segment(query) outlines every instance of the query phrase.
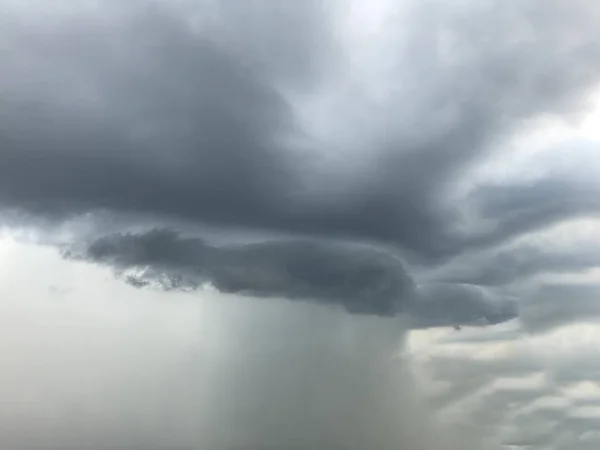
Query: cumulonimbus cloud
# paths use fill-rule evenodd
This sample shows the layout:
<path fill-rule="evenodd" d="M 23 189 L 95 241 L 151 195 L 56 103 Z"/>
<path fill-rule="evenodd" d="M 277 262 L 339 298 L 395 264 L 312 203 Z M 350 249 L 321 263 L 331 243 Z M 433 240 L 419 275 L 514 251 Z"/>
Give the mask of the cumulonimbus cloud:
<path fill-rule="evenodd" d="M 100 209 L 167 216 L 196 221 L 329 236 L 347 236 L 391 242 L 429 261 L 464 251 L 473 239 L 454 231 L 461 218 L 446 202 L 450 184 L 489 149 L 489 143 L 540 113 L 568 114 L 578 109 L 582 95 L 596 80 L 600 67 L 599 29 L 591 2 L 525 1 L 517 5 L 494 2 L 477 9 L 447 5 L 433 15 L 427 7 L 411 7 L 381 28 L 381 39 L 361 53 L 341 32 L 349 11 L 319 2 L 268 2 L 252 7 L 225 0 L 201 8 L 142 1 L 123 6 L 111 1 L 100 2 L 98 11 L 48 15 L 40 28 L 27 21 L 32 12 L 4 6 L 3 40 L 11 51 L 3 53 L 0 86 L 3 93 L 0 182 L 2 206 L 60 216 Z M 346 155 L 358 169 L 347 171 L 326 162 L 335 154 Z M 488 242 L 501 240 L 528 227 L 506 224 Z M 371 92 L 376 85 L 386 94 L 383 101 Z M 342 140 L 338 130 L 346 130 L 354 138 Z"/>
<path fill-rule="evenodd" d="M 516 279 L 554 270 L 581 270 L 596 261 L 540 248 L 507 263 L 496 247 L 556 223 L 598 213 L 597 189 L 562 176 L 529 182 L 479 183 L 465 193 L 462 181 L 513 134 L 527 129 L 540 115 L 564 118 L 582 112 L 587 95 L 600 80 L 600 11 L 595 0 L 550 0 L 439 2 L 381 2 L 381 12 L 362 1 L 222 0 L 200 2 L 153 0 L 69 2 L 58 0 L 50 12 L 46 3 L 0 1 L 0 215 L 9 209 L 58 221 L 100 210 L 112 217 L 134 217 L 137 233 L 99 229 L 100 236 L 70 248 L 65 256 L 108 266 L 132 286 L 176 290 L 197 289 L 207 283 L 222 292 L 320 303 L 250 302 L 230 309 L 246 311 L 247 328 L 236 334 L 229 364 L 212 360 L 224 372 L 211 375 L 202 404 L 219 406 L 209 420 L 193 420 L 191 431 L 243 436 L 246 429 L 256 434 L 242 442 L 289 444 L 290 435 L 337 445 L 395 448 L 400 441 L 413 448 L 429 448 L 406 438 L 406 428 L 396 428 L 395 417 L 414 416 L 373 370 L 372 356 L 391 355 L 405 329 L 402 321 L 327 312 L 323 305 L 373 317 L 405 314 L 409 328 L 498 323 L 519 316 L 525 328 L 535 331 L 598 315 L 596 284 L 582 290 L 581 284 L 545 285 L 527 301 L 505 287 Z M 259 244 L 217 244 L 176 231 L 207 225 L 263 233 L 269 237 Z M 465 276 L 424 279 L 423 272 L 466 260 Z M 331 350 L 344 337 L 346 321 L 354 328 L 353 357 Z M 182 390 L 177 376 L 164 390 L 164 399 L 172 399 L 175 384 L 184 398 L 199 384 L 195 373 Z M 261 350 L 280 339 L 288 344 L 272 354 Z M 158 426 L 148 436 L 172 436 Z M 142 232 L 167 221 L 172 228 Z M 241 391 L 231 403 L 231 392 L 250 380 Z M 238 324 L 233 320 L 222 323 L 224 332 Z M 413 387 L 402 375 L 399 382 L 409 391 Z M 130 428 L 118 413 L 119 429 Z M 48 356 L 31 355 L 34 365 Z M 88 427 L 94 432 L 101 421 L 93 420 Z M 314 408 L 304 406 L 309 391 Z M 239 356 L 247 350 L 256 350 L 248 359 Z M 266 412 L 265 397 L 276 407 Z M 69 331 L 61 340 L 76 341 Z M 370 438 L 356 441 L 365 430 Z"/>
<path fill-rule="evenodd" d="M 392 246 L 409 262 L 434 266 L 472 252 L 492 248 L 560 221 L 598 213 L 597 192 L 565 178 L 542 180 L 532 185 L 481 183 L 466 194 L 458 189 L 459 181 L 502 142 L 543 114 L 564 117 L 581 112 L 585 97 L 600 79 L 600 21 L 594 1 L 529 0 L 514 4 L 495 2 L 466 6 L 413 3 L 381 13 L 367 11 L 373 23 L 356 21 L 359 5 L 310 1 L 299 3 L 269 0 L 258 5 L 221 0 L 200 6 L 190 3 L 141 0 L 125 4 L 104 0 L 91 9 L 83 3 L 51 13 L 0 1 L 2 43 L 9 50 L 0 56 L 2 104 L 0 127 L 0 208 L 59 220 L 94 211 L 138 217 L 145 227 L 150 219 L 275 232 L 301 239 L 314 237 L 366 241 Z M 478 280 L 453 280 L 477 285 Z M 368 31 L 376 23 L 377 34 Z M 254 284 L 255 294 L 264 293 Z"/>

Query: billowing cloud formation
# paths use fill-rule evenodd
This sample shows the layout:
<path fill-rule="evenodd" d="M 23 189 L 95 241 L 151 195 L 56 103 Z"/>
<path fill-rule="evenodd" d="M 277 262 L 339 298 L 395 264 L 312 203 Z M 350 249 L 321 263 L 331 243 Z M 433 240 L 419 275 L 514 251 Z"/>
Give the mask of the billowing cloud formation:
<path fill-rule="evenodd" d="M 282 241 L 224 247 L 211 246 L 198 239 L 183 237 L 172 231 L 155 229 L 143 234 L 121 234 L 105 236 L 92 242 L 77 256 L 96 262 L 110 264 L 118 269 L 135 271 L 124 275 L 131 285 L 144 286 L 153 282 L 166 289 L 194 289 L 209 284 L 224 293 L 245 294 L 260 297 L 281 297 L 342 305 L 351 312 L 388 316 L 401 312 L 412 299 L 413 284 L 399 260 L 384 252 L 366 248 L 355 248 L 323 243 Z"/>
<path fill-rule="evenodd" d="M 101 209 L 170 216 L 200 221 L 304 233 L 381 239 L 398 244 L 421 258 L 434 258 L 462 251 L 473 239 L 455 231 L 462 221 L 457 212 L 445 206 L 451 181 L 491 148 L 489 144 L 539 114 L 576 112 L 583 95 L 596 79 L 600 67 L 599 28 L 592 1 L 528 0 L 517 5 L 494 2 L 479 6 L 423 5 L 384 15 L 379 37 L 359 46 L 365 29 L 356 28 L 351 4 L 266 1 L 259 6 L 223 0 L 201 6 L 141 1 L 121 5 L 106 0 L 90 11 L 77 4 L 69 14 L 53 13 L 36 19 L 36 13 L 3 5 L 2 39 L 11 51 L 3 53 L 0 87 L 3 93 L 0 187 L 2 205 L 55 215 Z M 495 242 L 528 228 L 509 224 L 475 241 Z M 481 210 L 488 211 L 486 193 Z"/>
<path fill-rule="evenodd" d="M 516 299 L 507 295 L 495 294 L 480 286 L 467 284 L 433 283 L 424 285 L 418 287 L 417 292 L 418 301 L 414 303 L 412 314 L 413 328 L 420 328 L 465 324 L 478 325 L 495 324 L 513 319 L 518 315 L 518 311 Z"/>
<path fill-rule="evenodd" d="M 287 447 L 291 439 L 307 447 L 326 448 L 353 445 L 363 448 L 466 448 L 442 440 L 434 446 L 410 437 L 412 429 L 435 440 L 426 420 L 414 424 L 410 379 L 387 367 L 405 330 L 403 320 L 380 318 L 404 311 L 410 328 L 501 322 L 520 316 L 488 345 L 471 341 L 466 352 L 482 380 L 465 376 L 463 361 L 441 367 L 466 381 L 460 392 L 494 402 L 494 379 L 502 370 L 479 362 L 507 353 L 502 344 L 519 325 L 534 332 L 599 316 L 595 253 L 580 243 L 556 244 L 573 230 L 539 241 L 535 237 L 558 224 L 599 215 L 597 164 L 576 148 L 561 162 L 589 168 L 585 175 L 548 170 L 543 151 L 530 159 L 509 156 L 513 138 L 528 142 L 532 130 L 549 123 L 553 134 L 563 119 L 578 118 L 600 78 L 600 11 L 595 0 L 551 0 L 438 2 L 426 1 L 216 1 L 114 0 L 56 2 L 51 11 L 44 2 L 0 1 L 0 212 L 15 211 L 61 223 L 82 215 L 95 222 L 94 239 L 70 255 L 112 267 L 134 287 L 157 284 L 177 299 L 206 282 L 226 293 L 311 300 L 322 304 L 217 297 L 223 301 L 203 302 L 205 291 L 186 298 L 206 308 L 201 338 L 209 351 L 199 364 L 184 365 L 166 384 L 152 378 L 147 384 L 164 386 L 155 402 L 143 403 L 139 416 L 158 411 L 139 434 L 122 419 L 122 393 L 107 396 L 90 385 L 79 392 L 98 410 L 83 420 L 55 422 L 81 433 L 77 441 L 150 446 L 206 444 Z M 33 396 L 34 418 L 55 400 L 69 418 L 84 409 L 68 401 L 77 382 L 60 380 L 65 367 L 84 367 L 80 355 L 97 355 L 96 347 L 79 343 L 82 331 L 71 333 L 68 302 L 54 329 L 68 332 L 34 353 L 6 385 L 18 403 Z M 112 358 L 115 347 L 141 354 L 127 344 L 137 328 L 127 325 L 117 345 L 107 335 L 104 367 L 115 367 L 123 390 L 130 393 L 144 375 L 170 365 L 174 342 L 187 348 L 196 336 L 193 331 L 182 340 L 148 340 L 147 359 L 161 361 L 134 369 L 129 354 Z M 95 273 L 79 297 L 120 295 L 119 299 L 165 294 L 115 283 L 102 292 L 98 267 L 61 261 Z M 210 243 L 194 238 L 205 228 L 264 235 L 262 244 Z M 1 286 L 16 309 L 39 294 L 23 287 L 33 270 L 29 262 L 17 281 Z M 24 328 L 4 313 L 21 347 L 31 347 L 37 322 Z M 37 379 L 39 355 L 58 364 L 49 383 Z M 133 235 L 97 220 L 99 210 L 116 223 L 133 220 Z M 386 253 L 365 250 L 372 241 L 395 248 L 406 267 Z M 429 330 L 448 333 L 451 350 L 473 330 Z M 104 297 L 74 309 L 110 312 Z M 149 316 L 157 322 L 180 307 L 174 303 Z M 524 355 L 515 363 L 517 372 L 537 370 Z M 60 359 L 64 341 L 72 345 L 73 359 Z M 186 398 L 193 400 L 184 414 L 171 414 Z M 538 444 L 572 448 L 572 440 L 556 443 L 549 439 Z M 57 428 L 35 440 L 48 445 Z M 127 402 L 150 397 L 144 387 Z M 340 314 L 330 303 L 362 314 Z M 171 231 L 139 232 L 166 224 Z M 543 393 L 535 385 L 525 400 Z M 47 323 L 43 301 L 38 323 Z M 87 336 L 92 343 L 102 334 L 92 330 Z M 175 385 L 178 406 L 169 408 Z M 499 388 L 512 401 L 519 395 Z M 513 163 L 491 168 L 505 158 Z M 178 311 L 173 328 L 182 327 Z M 83 236 L 68 234 L 71 244 Z M 83 324 L 101 324 L 91 316 Z M 143 322 L 148 334 L 156 326 Z M 395 419 L 411 417 L 400 426 Z"/>
<path fill-rule="evenodd" d="M 549 282 L 541 285 L 526 301 L 523 308 L 522 320 L 526 328 L 535 331 L 544 331 L 571 322 L 598 322 L 600 315 L 600 284 L 596 283 L 583 283 Z"/>
<path fill-rule="evenodd" d="M 434 422 L 426 405 L 422 404 L 403 359 L 393 357 L 403 339 L 401 322 L 394 319 L 346 314 L 316 304 L 265 299 L 246 299 L 205 291 L 192 293 L 138 289 L 107 276 L 107 270 L 60 257 L 52 248 L 0 239 L 0 347 L 3 357 L 0 379 L 0 447 L 8 449 L 148 449 L 302 449 L 329 450 L 333 448 L 396 450 L 400 441 L 405 450 L 481 450 L 480 446 Z M 71 288 L 68 292 L 50 293 L 48 288 L 58 282 Z"/>
<path fill-rule="evenodd" d="M 185 237 L 167 229 L 155 229 L 144 233 L 114 234 L 98 238 L 82 246 L 66 251 L 65 255 L 111 266 L 130 284 L 137 287 L 152 285 L 168 290 L 197 289 L 208 284 L 225 293 L 244 294 L 259 297 L 278 297 L 342 305 L 351 313 L 390 316 L 405 314 L 410 325 L 415 328 L 469 324 L 482 325 L 510 320 L 518 314 L 513 299 L 491 294 L 481 287 L 456 284 L 432 284 L 415 287 L 412 279 L 406 272 L 400 260 L 392 254 L 366 246 L 353 246 L 312 241 L 274 241 L 232 246 L 214 246 L 192 237 Z"/>
<path fill-rule="evenodd" d="M 439 277 L 450 283 L 467 283 L 482 286 L 502 286 L 522 282 L 540 275 L 574 273 L 584 272 L 600 265 L 600 257 L 597 246 L 591 246 L 581 249 L 575 249 L 554 248 L 550 245 L 543 245 L 531 243 L 522 243 L 517 245 L 501 248 L 475 255 L 469 255 L 465 261 L 452 263 L 447 268 L 441 269 Z"/>
<path fill-rule="evenodd" d="M 544 272 L 584 268 L 588 261 L 543 247 L 516 260 L 497 248 L 556 223 L 598 214 L 597 183 L 559 174 L 468 183 L 483 161 L 502 152 L 505 143 L 541 118 L 573 118 L 583 111 L 587 97 L 600 78 L 600 16 L 593 0 L 527 0 L 515 5 L 497 1 L 441 5 L 418 1 L 399 5 L 382 1 L 377 8 L 367 8 L 360 2 L 238 2 L 226 0 L 197 4 L 156 0 L 79 2 L 49 12 L 43 5 L 31 8 L 0 0 L 2 51 L 0 139 L 0 208 L 61 220 L 89 212 L 105 211 L 116 216 L 136 217 L 147 229 L 148 221 L 228 227 L 301 238 L 316 237 L 378 242 L 394 246 L 411 265 L 407 270 L 419 285 L 422 267 L 466 261 L 467 267 L 426 281 L 439 283 L 425 291 L 434 298 L 478 299 L 476 311 L 492 296 L 508 306 L 519 292 L 501 288 Z M 353 310 L 345 290 L 378 289 L 382 286 L 357 276 L 356 285 L 330 287 L 356 269 L 340 265 L 337 272 L 317 276 L 304 267 L 290 279 L 273 269 L 282 256 L 258 257 L 259 250 L 220 251 L 229 269 L 209 274 L 218 289 L 262 295 L 326 298 Z M 392 314 L 391 300 L 378 296 L 368 304 L 379 314 Z M 185 270 L 180 279 L 169 274 L 168 284 L 194 283 L 187 261 L 177 261 Z M 237 269 L 244 257 L 258 262 L 260 267 Z M 492 323 L 505 314 L 486 310 L 482 310 Z M 138 276 L 128 280 L 141 286 L 149 281 Z M 445 300 L 459 311 L 463 300 Z M 442 305 L 430 298 L 418 305 Z M 480 252 L 482 262 L 471 258 L 472 251 Z M 210 270 L 223 266 L 211 259 Z M 472 316 L 456 312 L 453 318 Z"/>
<path fill-rule="evenodd" d="M 503 243 L 513 237 L 522 235 L 526 233 L 546 228 L 550 225 L 583 217 L 597 217 L 600 211 L 599 189 L 596 183 L 590 183 L 586 180 L 575 180 L 564 177 L 560 178 L 547 176 L 532 183 L 514 183 L 497 186 L 492 185 L 484 187 L 477 191 L 473 202 L 479 204 L 482 219 L 494 223 L 494 232 L 472 237 L 471 245 L 487 247 Z"/>

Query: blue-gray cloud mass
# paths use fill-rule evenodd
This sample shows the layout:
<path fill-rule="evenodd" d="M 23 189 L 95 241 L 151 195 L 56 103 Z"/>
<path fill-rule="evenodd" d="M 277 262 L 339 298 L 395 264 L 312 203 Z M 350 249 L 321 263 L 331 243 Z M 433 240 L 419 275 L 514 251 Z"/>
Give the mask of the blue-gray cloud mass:
<path fill-rule="evenodd" d="M 240 2 L 221 0 L 201 5 L 144 0 L 124 3 L 104 0 L 92 8 L 83 3 L 47 12 L 0 1 L 0 99 L 0 206 L 2 210 L 58 221 L 100 211 L 148 220 L 152 218 L 286 235 L 296 239 L 361 241 L 386 247 L 406 260 L 412 277 L 423 266 L 433 267 L 474 251 L 485 251 L 552 224 L 598 214 L 597 190 L 566 179 L 550 179 L 531 184 L 478 185 L 468 195 L 456 198 L 456 185 L 498 148 L 498 144 L 544 115 L 570 119 L 585 109 L 585 99 L 600 77 L 600 26 L 594 1 L 528 0 L 517 3 L 493 1 L 475 5 L 415 3 L 402 14 L 391 15 L 366 52 L 344 34 L 348 8 L 337 2 Z M 223 280 L 223 273 L 211 281 L 228 291 L 248 290 L 257 295 L 327 296 L 346 287 L 329 288 L 338 278 L 311 278 L 310 267 L 302 267 L 291 288 L 258 287 L 259 280 Z M 371 307 L 387 314 L 398 299 L 375 299 Z M 513 275 L 482 274 L 484 284 L 503 284 Z M 478 283 L 477 276 L 457 280 L 451 290 Z M 175 240 L 163 248 L 166 260 L 182 246 Z M 244 264 L 248 249 L 224 253 Z M 473 226 L 464 216 L 465 207 L 486 227 Z M 259 259 L 261 271 L 274 262 Z M 355 284 L 365 282 L 359 269 Z"/>

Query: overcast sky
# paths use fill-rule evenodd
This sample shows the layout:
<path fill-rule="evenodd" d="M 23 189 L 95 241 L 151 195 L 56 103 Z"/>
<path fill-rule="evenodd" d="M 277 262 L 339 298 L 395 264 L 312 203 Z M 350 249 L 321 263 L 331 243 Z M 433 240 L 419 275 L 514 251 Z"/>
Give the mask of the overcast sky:
<path fill-rule="evenodd" d="M 1 412 L 0 423 L 14 448 L 90 447 L 247 448 L 306 445 L 389 449 L 401 440 L 410 448 L 438 448 L 525 445 L 535 448 L 593 448 L 600 440 L 593 432 L 598 405 L 572 397 L 595 386 L 594 350 L 577 336 L 584 332 L 593 341 L 600 312 L 600 246 L 598 242 L 600 199 L 600 8 L 594 0 L 442 1 L 128 0 L 24 1 L 0 0 L 0 284 L 6 373 L 1 384 L 12 406 Z M 532 420 L 530 435 L 515 429 Z M 547 354 L 559 341 L 560 355 Z M 560 431 L 542 431 L 556 421 Z"/>

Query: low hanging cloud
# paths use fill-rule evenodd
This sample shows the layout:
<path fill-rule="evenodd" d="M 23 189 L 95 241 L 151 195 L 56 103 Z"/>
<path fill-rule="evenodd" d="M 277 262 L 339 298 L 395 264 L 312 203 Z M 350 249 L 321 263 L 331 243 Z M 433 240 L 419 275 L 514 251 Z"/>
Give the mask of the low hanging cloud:
<path fill-rule="evenodd" d="M 518 302 L 514 297 L 499 293 L 495 293 L 480 286 L 471 284 L 451 283 L 431 283 L 418 286 L 417 291 L 418 301 L 414 302 L 413 310 L 411 316 L 411 323 L 414 328 L 421 328 L 440 327 L 452 325 L 492 325 L 512 320 L 518 316 Z"/>
<path fill-rule="evenodd" d="M 438 269 L 437 279 L 452 283 L 463 283 L 481 286 L 500 287 L 517 283 L 532 281 L 537 276 L 584 273 L 600 266 L 600 258 L 597 246 L 588 244 L 585 248 L 554 248 L 550 242 L 545 245 L 526 242 L 467 257 L 465 261 L 450 263 L 448 267 Z"/>
<path fill-rule="evenodd" d="M 524 302 L 521 319 L 526 329 L 536 332 L 542 332 L 574 322 L 598 322 L 600 318 L 600 283 L 589 282 L 547 282 L 538 287 L 532 295 Z"/>
<path fill-rule="evenodd" d="M 197 238 L 185 237 L 167 229 L 156 229 L 140 234 L 117 234 L 100 237 L 79 250 L 66 251 L 65 256 L 110 265 L 123 275 L 126 281 L 139 288 L 154 284 L 166 290 L 196 289 L 209 285 L 224 293 L 243 294 L 258 297 L 279 297 L 339 305 L 354 313 L 392 316 L 405 310 L 412 300 L 414 285 L 399 259 L 385 252 L 365 247 L 303 241 L 279 241 L 221 247 L 210 245 Z"/>
<path fill-rule="evenodd" d="M 485 186 L 474 192 L 472 201 L 478 205 L 482 220 L 493 223 L 493 231 L 472 236 L 470 245 L 474 247 L 492 247 L 528 233 L 543 230 L 555 224 L 584 217 L 598 217 L 600 213 L 600 189 L 596 183 L 585 178 L 580 180 L 565 176 L 548 175 L 532 182 Z"/>
<path fill-rule="evenodd" d="M 261 297 L 276 297 L 342 306 L 350 313 L 381 316 L 404 315 L 412 328 L 465 325 L 488 325 L 513 319 L 518 313 L 513 299 L 492 294 L 481 287 L 457 284 L 435 284 L 416 286 L 399 258 L 387 252 L 366 246 L 327 243 L 315 241 L 271 241 L 233 246 L 214 246 L 194 237 L 186 237 L 167 229 L 155 229 L 142 233 L 114 234 L 96 238 L 64 252 L 64 256 L 71 259 L 80 259 L 112 267 L 123 280 L 136 287 L 155 286 L 165 290 L 195 290 L 209 285 L 224 293 Z"/>

